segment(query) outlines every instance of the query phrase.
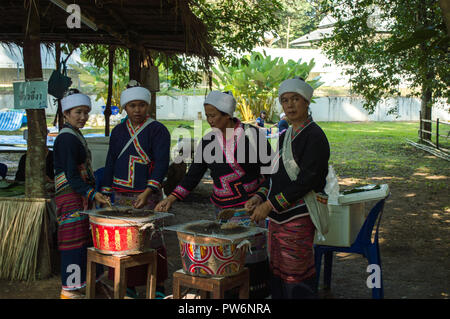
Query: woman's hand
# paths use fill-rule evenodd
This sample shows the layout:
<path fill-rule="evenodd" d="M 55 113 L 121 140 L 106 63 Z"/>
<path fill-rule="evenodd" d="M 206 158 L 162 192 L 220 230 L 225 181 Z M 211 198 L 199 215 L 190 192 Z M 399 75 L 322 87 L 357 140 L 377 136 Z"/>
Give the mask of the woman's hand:
<path fill-rule="evenodd" d="M 256 195 L 255 195 L 249 199 L 245 204 L 244 207 L 249 213 L 253 212 L 255 208 L 263 202 L 262 198 L 260 196 Z"/>
<path fill-rule="evenodd" d="M 152 193 L 154 191 L 150 188 L 147 188 L 140 194 L 139 194 L 133 204 L 133 207 L 137 209 L 143 208 L 146 204 L 147 206 L 148 198 Z"/>
<path fill-rule="evenodd" d="M 110 199 L 108 196 L 101 194 L 103 193 L 97 192 L 94 197 L 94 199 L 98 205 L 99 204 L 101 207 L 110 206 L 111 206 Z"/>
<path fill-rule="evenodd" d="M 258 222 L 265 219 L 269 214 L 272 210 L 272 206 L 269 201 L 267 201 L 259 205 L 255 208 L 253 213 L 250 218 L 251 218 L 252 221 L 257 223 Z"/>
<path fill-rule="evenodd" d="M 161 212 L 166 212 L 170 209 L 172 205 L 177 199 L 175 196 L 171 195 L 170 195 L 161 201 L 155 206 L 154 211 Z"/>

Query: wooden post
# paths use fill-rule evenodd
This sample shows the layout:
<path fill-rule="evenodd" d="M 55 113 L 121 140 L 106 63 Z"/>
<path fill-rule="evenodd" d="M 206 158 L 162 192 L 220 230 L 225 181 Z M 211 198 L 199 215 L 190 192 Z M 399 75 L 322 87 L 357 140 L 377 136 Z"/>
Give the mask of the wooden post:
<path fill-rule="evenodd" d="M 129 49 L 129 80 L 135 80 L 139 82 L 141 81 L 140 76 L 140 68 L 141 70 L 140 61 L 140 52 L 134 49 Z"/>
<path fill-rule="evenodd" d="M 422 113 L 423 112 L 419 111 L 419 138 L 422 142 Z"/>
<path fill-rule="evenodd" d="M 439 118 L 437 118 L 436 125 L 436 146 L 438 150 L 439 148 Z"/>
<path fill-rule="evenodd" d="M 64 124 L 64 116 L 62 111 L 61 100 L 62 99 L 57 99 L 57 111 L 55 115 L 55 118 L 53 122 L 53 125 L 58 127 L 59 130 L 61 130 Z M 55 43 L 55 58 L 56 70 L 61 73 L 61 48 L 60 43 Z"/>
<path fill-rule="evenodd" d="M 26 109 L 27 116 L 28 134 L 27 146 L 26 169 L 25 196 L 33 198 L 41 198 L 45 197 L 46 151 L 46 141 L 47 129 L 45 111 L 44 109 Z M 41 61 L 40 46 L 40 19 L 38 10 L 39 4 L 39 0 L 34 1 L 28 1 L 28 8 L 30 14 L 26 15 L 24 23 L 25 36 L 23 49 L 25 76 L 25 81 L 36 80 L 43 80 Z"/>
<path fill-rule="evenodd" d="M 110 117 L 112 113 L 111 110 L 111 98 L 112 94 L 113 78 L 113 73 L 115 54 L 115 47 L 109 45 L 108 72 L 109 70 L 108 83 L 108 90 L 107 101 L 104 112 L 105 122 L 105 136 L 109 136 L 110 134 Z"/>
<path fill-rule="evenodd" d="M 151 92 L 151 101 L 150 105 L 149 114 L 152 119 L 156 119 L 156 92 Z"/>

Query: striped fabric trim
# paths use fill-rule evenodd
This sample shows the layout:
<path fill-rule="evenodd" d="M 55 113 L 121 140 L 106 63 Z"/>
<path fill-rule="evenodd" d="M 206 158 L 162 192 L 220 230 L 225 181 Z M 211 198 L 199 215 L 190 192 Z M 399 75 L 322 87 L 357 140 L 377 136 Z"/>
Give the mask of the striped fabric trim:
<path fill-rule="evenodd" d="M 154 180 L 150 180 L 147 182 L 147 186 L 157 188 L 159 190 L 161 188 L 161 184 L 158 181 Z"/>
<path fill-rule="evenodd" d="M 58 248 L 61 250 L 68 250 L 80 247 L 88 243 L 90 238 L 89 225 L 89 216 L 84 214 L 79 214 L 80 211 L 84 210 L 83 197 L 74 192 L 72 192 L 62 195 L 58 195 L 55 197 L 55 201 L 57 209 L 58 235 Z"/>
<path fill-rule="evenodd" d="M 275 194 L 275 198 L 280 206 L 284 209 L 283 210 L 288 208 L 290 205 L 290 204 L 286 199 L 284 196 L 284 195 L 282 192 L 276 195 Z"/>
<path fill-rule="evenodd" d="M 86 197 L 87 197 L 89 201 L 93 201 L 96 193 L 97 193 L 94 188 L 89 189 L 86 193 Z"/>
<path fill-rule="evenodd" d="M 260 187 L 257 192 L 258 193 L 259 193 L 264 196 L 266 196 L 263 198 L 267 198 L 268 192 L 269 194 L 269 189 L 265 187 Z"/>
<path fill-rule="evenodd" d="M 187 197 L 190 192 L 181 186 L 178 185 L 172 192 L 171 194 L 178 198 L 178 199 L 182 200 Z"/>
<path fill-rule="evenodd" d="M 56 175 L 55 178 L 55 192 L 58 193 L 68 187 L 69 187 L 69 184 L 64 172 L 60 172 L 62 173 Z"/>
<path fill-rule="evenodd" d="M 73 211 L 75 212 L 70 212 L 58 217 L 57 220 L 59 226 L 60 226 L 74 222 L 80 221 L 85 219 L 88 218 L 88 215 L 84 214 L 80 214 L 79 211 Z"/>
<path fill-rule="evenodd" d="M 68 286 L 62 285 L 62 289 L 68 291 L 75 291 L 80 289 L 86 287 L 86 281 L 85 281 L 78 286 L 74 285 L 72 286 Z M 99 280 L 95 281 L 98 282 L 98 281 Z"/>
<path fill-rule="evenodd" d="M 112 187 L 101 187 L 101 193 L 105 194 L 106 195 L 112 195 L 113 191 Z"/>
<path fill-rule="evenodd" d="M 270 266 L 274 275 L 281 278 L 286 283 L 299 283 L 315 274 L 313 245 L 315 230 L 314 225 L 309 217 L 297 218 L 289 222 L 282 224 L 269 223 L 268 246 L 268 250 L 270 254 Z"/>
<path fill-rule="evenodd" d="M 272 206 L 274 211 L 278 213 L 285 213 L 302 206 L 305 206 L 303 199 L 300 199 L 288 205 L 289 206 L 285 208 L 280 207 L 278 200 L 277 200 L 272 197 L 272 201 L 269 199 L 268 199 Z"/>
<path fill-rule="evenodd" d="M 296 129 L 294 129 L 292 134 L 291 136 L 291 140 L 293 140 L 297 137 L 300 132 L 310 124 L 314 121 L 313 120 L 311 116 L 308 116 L 307 120 L 301 125 Z"/>
<path fill-rule="evenodd" d="M 113 178 L 113 184 L 114 184 L 131 188 L 134 188 L 135 176 L 135 168 L 136 164 L 141 164 L 145 165 L 148 164 L 147 162 L 140 157 L 134 156 L 135 155 L 130 155 L 129 157 L 128 176 L 127 180 L 120 179 L 116 177 Z"/>

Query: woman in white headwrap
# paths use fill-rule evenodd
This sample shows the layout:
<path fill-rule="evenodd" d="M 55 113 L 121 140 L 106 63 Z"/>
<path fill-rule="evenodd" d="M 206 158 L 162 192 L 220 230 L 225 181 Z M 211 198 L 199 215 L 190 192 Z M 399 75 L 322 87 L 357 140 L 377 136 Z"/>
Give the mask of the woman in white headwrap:
<path fill-rule="evenodd" d="M 78 212 L 92 208 L 94 200 L 101 204 L 108 204 L 108 198 L 95 191 L 95 181 L 91 166 L 91 156 L 85 140 L 80 130 L 85 124 L 88 119 L 91 108 L 91 102 L 88 96 L 80 93 L 75 89 L 71 89 L 61 101 L 65 122 L 54 143 L 55 196 L 57 210 L 58 232 L 58 248 L 61 253 L 61 269 L 62 285 L 61 298 L 67 299 L 84 297 L 79 291 L 86 286 L 87 247 L 91 242 L 91 237 L 89 229 L 89 216 Z M 97 274 L 101 276 L 102 272 L 100 268 Z"/>
<path fill-rule="evenodd" d="M 207 120 L 213 130 L 205 135 L 200 142 L 195 153 L 193 162 L 184 178 L 168 197 L 162 201 L 155 207 L 155 211 L 168 211 L 175 201 L 185 199 L 201 180 L 207 169 L 209 169 L 213 182 L 213 192 L 210 198 L 216 209 L 213 219 L 220 210 L 228 208 L 242 208 L 245 203 L 255 192 L 264 179 L 260 169 L 270 163 L 271 148 L 264 133 L 254 126 L 242 124 L 239 120 L 233 116 L 236 105 L 236 101 L 230 92 L 211 91 L 204 101 L 204 108 Z M 261 245 L 253 245 L 252 254 L 247 255 L 246 265 L 250 268 L 250 298 L 263 298 L 267 296 L 268 290 L 268 284 L 266 280 L 268 272 L 267 254 L 265 248 L 265 237 L 257 238 Z M 264 164 L 262 155 L 267 155 L 267 162 Z M 239 219 L 236 215 L 234 218 Z"/>
<path fill-rule="evenodd" d="M 285 113 L 284 112 L 280 114 L 280 120 L 277 124 L 279 134 L 283 133 L 283 132 L 289 128 L 289 123 L 287 121 L 287 117 Z"/>
<path fill-rule="evenodd" d="M 257 221 L 269 218 L 269 230 L 268 239 L 270 260 L 272 299 L 312 298 L 316 297 L 316 283 L 313 250 L 313 244 L 315 228 L 303 198 L 313 190 L 318 193 L 323 192 L 326 182 L 330 152 L 328 141 L 323 131 L 313 120 L 308 111 L 314 89 L 301 78 L 294 78 L 283 81 L 279 88 L 279 99 L 285 113 L 292 125 L 280 137 L 279 144 L 280 148 L 278 162 L 269 178 L 246 204 L 246 208 L 253 211 L 252 220 Z"/>
<path fill-rule="evenodd" d="M 164 125 L 148 116 L 148 110 L 150 103 L 150 92 L 133 79 L 122 93 L 120 101 L 122 108 L 127 112 L 127 120 L 117 125 L 111 132 L 109 146 L 101 188 L 102 193 L 108 196 L 114 195 L 114 203 L 118 205 L 131 206 L 138 208 L 152 209 L 162 199 L 161 184 L 168 170 L 170 155 L 170 133 Z M 156 232 L 152 237 L 151 247 L 157 250 L 157 292 L 162 294 L 164 290 L 164 282 L 168 275 L 166 253 L 161 232 Z M 146 265 L 127 269 L 128 294 L 132 296 L 135 292 L 134 286 L 146 285 Z M 110 279 L 113 279 L 113 272 L 110 272 Z"/>

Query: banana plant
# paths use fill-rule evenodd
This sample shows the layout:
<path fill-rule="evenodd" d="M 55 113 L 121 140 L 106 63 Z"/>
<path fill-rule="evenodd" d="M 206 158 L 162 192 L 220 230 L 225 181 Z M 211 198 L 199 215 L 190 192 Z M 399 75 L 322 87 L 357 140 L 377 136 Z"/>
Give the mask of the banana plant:
<path fill-rule="evenodd" d="M 262 110 L 266 111 L 269 119 L 274 119 L 276 115 L 275 113 L 276 99 L 278 96 L 278 86 L 284 80 L 295 76 L 299 76 L 306 79 L 311 71 L 315 64 L 313 60 L 306 62 L 290 60 L 284 62 L 282 58 L 277 57 L 273 59 L 265 53 L 254 52 L 250 55 L 244 56 L 236 66 L 229 66 L 221 64 L 212 68 L 215 76 L 213 80 L 215 87 L 221 90 L 232 91 L 237 101 L 237 109 L 241 116 L 243 121 L 247 122 L 252 121 L 259 115 Z M 323 84 L 320 80 L 320 76 L 306 81 L 315 89 Z"/>

